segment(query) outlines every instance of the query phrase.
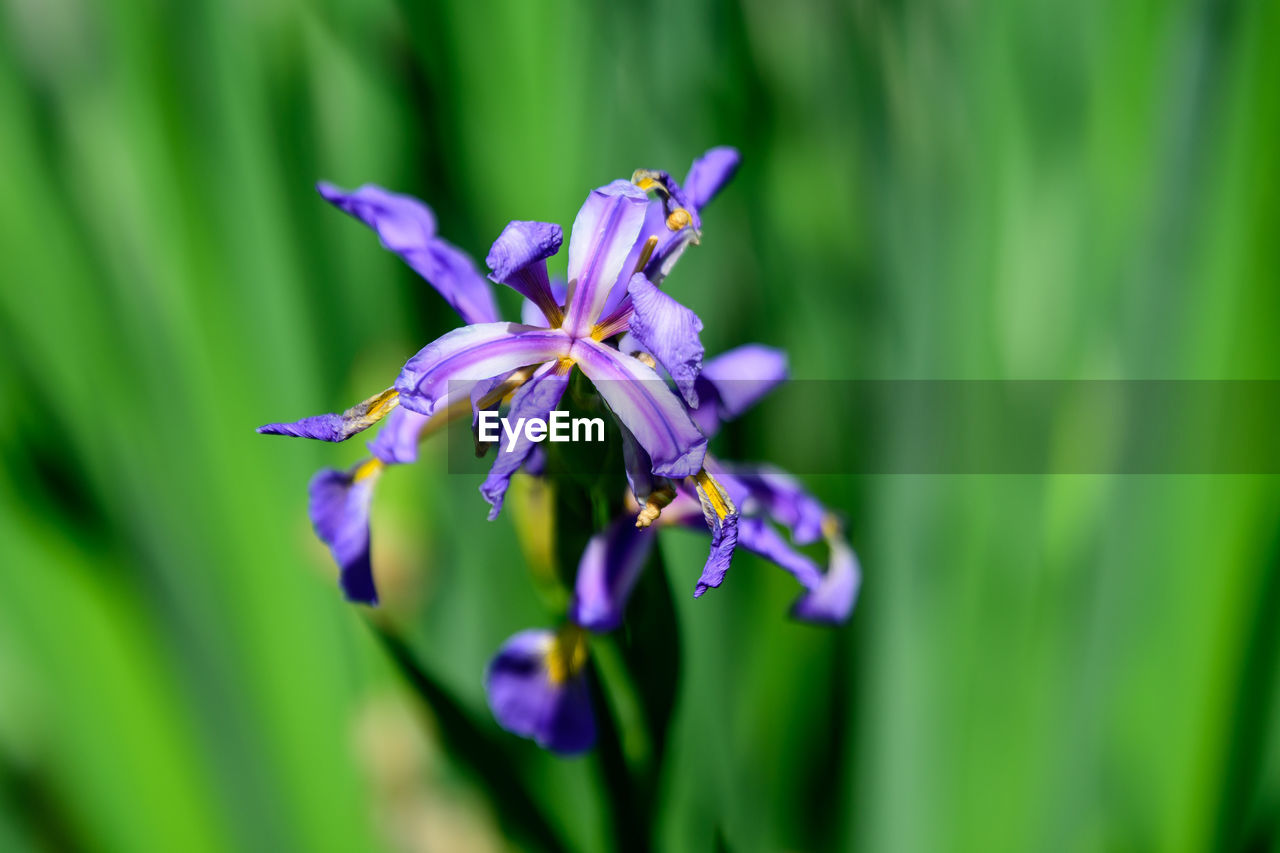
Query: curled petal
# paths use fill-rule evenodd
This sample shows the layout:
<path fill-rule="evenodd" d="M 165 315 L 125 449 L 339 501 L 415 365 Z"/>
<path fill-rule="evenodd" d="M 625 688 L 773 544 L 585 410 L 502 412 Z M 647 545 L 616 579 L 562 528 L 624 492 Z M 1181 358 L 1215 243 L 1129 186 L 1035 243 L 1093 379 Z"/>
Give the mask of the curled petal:
<path fill-rule="evenodd" d="M 628 181 L 619 180 L 592 191 L 575 219 L 570 239 L 568 269 L 570 290 L 565 327 L 574 336 L 586 336 L 596 321 L 634 245 L 644 220 L 648 201 L 647 195 Z"/>
<path fill-rule="evenodd" d="M 640 272 L 631 278 L 628 290 L 633 302 L 633 312 L 630 322 L 630 333 L 669 373 L 689 406 L 696 407 L 700 404 L 695 382 L 702 368 L 704 350 L 699 335 L 703 327 L 696 314 L 656 287 Z"/>
<path fill-rule="evenodd" d="M 435 219 L 429 207 L 413 197 L 392 192 L 370 183 L 348 193 L 322 181 L 316 186 L 322 197 L 375 230 L 384 247 L 396 253 L 444 297 L 466 323 L 483 323 L 496 321 L 498 316 L 489 285 L 476 269 L 467 255 L 436 235 Z"/>
<path fill-rule="evenodd" d="M 511 476 L 521 467 L 537 444 L 529 439 L 526 432 L 520 428 L 520 421 L 536 418 L 546 420 L 552 410 L 556 408 L 568 384 L 571 370 L 561 367 L 561 363 L 551 363 L 544 366 L 513 395 L 507 420 L 520 432 L 512 445 L 505 434 L 499 434 L 498 450 L 492 466 L 479 491 L 490 505 L 489 520 L 495 520 L 501 511 Z"/>
<path fill-rule="evenodd" d="M 492 247 L 486 261 L 492 271 L 493 280 L 512 287 L 536 305 L 552 327 L 558 325 L 562 319 L 559 303 L 553 296 L 545 260 L 558 252 L 562 242 L 562 232 L 559 225 L 534 221 L 514 221 L 509 223 Z"/>
<path fill-rule="evenodd" d="M 683 405 L 653 370 L 634 358 L 590 339 L 581 339 L 574 342 L 570 355 L 595 386 L 620 422 L 627 428 L 650 457 L 653 465 L 652 474 L 676 478 L 692 475 L 700 469 L 706 452 L 706 439 L 693 423 Z"/>
<path fill-rule="evenodd" d="M 861 570 L 855 553 L 838 531 L 831 531 L 828 536 L 830 559 L 828 570 L 819 583 L 799 598 L 793 606 L 791 613 L 794 618 L 805 621 L 829 624 L 838 624 L 847 620 L 856 602 L 861 582 Z"/>
<path fill-rule="evenodd" d="M 346 471 L 328 469 L 318 472 L 309 483 L 309 514 L 318 537 L 327 545 L 340 568 L 340 585 L 348 600 L 375 606 L 378 601 L 370 559 L 369 510 L 373 486 L 381 470 L 381 463 L 376 459 L 369 459 Z"/>
<path fill-rule="evenodd" d="M 729 567 L 738 539 L 739 513 L 728 493 L 717 481 L 704 470 L 699 472 L 695 480 L 697 492 L 704 518 L 712 537 L 710 553 L 695 588 L 694 598 L 700 597 L 710 588 L 720 587 Z"/>
<path fill-rule="evenodd" d="M 585 660 L 585 638 L 571 630 L 558 633 L 545 630 L 526 630 L 511 637 L 490 662 L 485 675 L 485 686 L 489 705 L 499 725 L 512 733 L 535 740 L 543 748 L 566 754 L 582 752 L 590 748 L 595 741 L 596 729 L 583 667 Z"/>
<path fill-rule="evenodd" d="M 440 402 L 464 396 L 470 392 L 475 383 L 521 367 L 553 360 L 566 355 L 570 342 L 568 336 L 557 330 L 538 329 L 516 324 L 498 322 L 462 327 L 446 334 L 414 355 L 405 365 L 395 383 L 403 406 L 426 415 L 433 414 Z"/>
<path fill-rule="evenodd" d="M 370 452 L 385 464 L 408 464 L 417 461 L 419 442 L 423 432 L 432 418 L 398 406 L 387 418 L 377 435 L 368 445 Z"/>
<path fill-rule="evenodd" d="M 710 149 L 693 163 L 684 183 L 684 187 L 692 205 L 699 210 L 709 202 L 735 174 L 740 162 L 740 155 L 736 149 L 726 146 Z"/>
<path fill-rule="evenodd" d="M 326 414 L 307 417 L 294 422 L 269 424 L 256 428 L 257 433 L 309 438 L 331 442 L 341 442 L 379 422 L 396 408 L 399 402 L 398 392 L 393 389 L 387 389 L 338 414 Z"/>
<path fill-rule="evenodd" d="M 604 531 L 592 537 L 585 548 L 578 567 L 573 598 L 569 608 L 569 618 L 578 625 L 596 632 L 611 631 L 621 625 L 627 601 L 651 550 L 655 535 L 651 530 L 637 528 L 627 516 L 617 520 Z"/>

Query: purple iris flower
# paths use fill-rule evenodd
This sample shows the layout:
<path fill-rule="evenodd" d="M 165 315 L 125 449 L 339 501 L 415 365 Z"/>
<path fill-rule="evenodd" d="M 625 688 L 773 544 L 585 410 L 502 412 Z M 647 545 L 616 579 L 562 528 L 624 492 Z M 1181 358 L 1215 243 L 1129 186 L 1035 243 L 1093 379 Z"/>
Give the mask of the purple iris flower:
<path fill-rule="evenodd" d="M 641 171 L 639 183 L 656 191 L 652 202 L 641 187 L 620 180 L 593 192 L 579 214 L 570 240 L 569 285 L 548 280 L 545 260 L 559 249 L 563 237 L 558 226 L 536 222 L 511 222 L 487 257 L 493 279 L 524 294 L 523 324 L 500 324 L 490 286 L 466 254 L 437 235 L 435 214 L 421 201 L 368 184 L 348 193 L 323 182 L 316 187 L 324 198 L 374 229 L 382 243 L 427 280 L 469 325 L 441 338 L 411 359 L 394 386 L 341 413 L 261 426 L 258 432 L 341 442 L 385 419 L 381 431 L 369 445 L 373 456 L 347 472 L 326 468 L 312 480 L 310 512 L 314 527 L 335 556 L 348 599 L 373 604 L 377 599 L 369 557 L 369 508 L 373 485 L 385 466 L 415 462 L 420 439 L 443 423 L 466 413 L 458 397 L 470 384 L 472 409 L 493 405 L 516 387 L 512 417 L 544 417 L 559 401 L 575 363 L 592 380 L 623 425 L 642 443 L 658 475 L 680 476 L 699 470 L 706 441 L 652 368 L 602 342 L 634 322 L 647 347 L 656 352 L 688 401 L 701 359 L 700 320 L 669 297 L 644 290 L 645 271 L 660 282 L 685 246 L 699 238 L 699 211 L 731 177 L 739 161 L 736 151 L 721 147 L 696 160 L 682 189 L 664 173 Z M 523 441 L 513 450 L 501 449 L 480 491 L 498 515 L 511 474 L 540 460 L 540 448 Z M 641 291 L 640 310 L 632 308 L 629 284 Z M 620 310 L 599 322 L 606 303 Z M 693 340 L 681 351 L 680 340 Z"/>
<path fill-rule="evenodd" d="M 598 324 L 603 305 L 640 233 L 650 198 L 630 182 L 617 181 L 591 192 L 575 221 L 569 244 L 567 303 L 561 311 L 551 290 L 545 259 L 559 251 L 562 239 L 559 225 L 536 222 L 512 222 L 499 237 L 488 256 L 494 279 L 517 290 L 542 310 L 547 327 L 501 322 L 475 324 L 451 331 L 409 359 L 395 384 L 402 407 L 430 416 L 442 405 L 469 394 L 475 386 L 521 368 L 535 366 L 529 389 L 512 401 L 510 418 L 545 418 L 558 403 L 575 365 L 591 380 L 620 423 L 626 427 L 648 454 L 656 475 L 686 477 L 700 470 L 707 443 L 679 400 L 650 366 L 602 342 L 611 332 Z M 532 444 L 499 453 L 483 492 L 497 509 L 511 473 L 522 463 Z"/>

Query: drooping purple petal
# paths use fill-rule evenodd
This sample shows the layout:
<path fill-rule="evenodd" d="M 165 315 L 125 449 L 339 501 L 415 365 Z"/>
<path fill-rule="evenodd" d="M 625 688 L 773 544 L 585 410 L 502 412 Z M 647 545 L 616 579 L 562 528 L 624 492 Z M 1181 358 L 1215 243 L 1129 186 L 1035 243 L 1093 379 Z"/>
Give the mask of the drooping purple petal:
<path fill-rule="evenodd" d="M 387 418 L 377 435 L 368 445 L 370 452 L 385 464 L 407 464 L 417 461 L 419 442 L 423 431 L 431 420 L 429 417 L 398 406 Z"/>
<path fill-rule="evenodd" d="M 475 383 L 517 368 L 552 360 L 566 355 L 571 341 L 563 332 L 500 322 L 467 326 L 449 332 L 414 355 L 405 365 L 396 381 L 396 389 L 401 393 L 401 405 L 430 416 L 442 400 L 455 399 L 469 393 Z"/>
<path fill-rule="evenodd" d="M 706 450 L 706 440 L 690 418 L 684 406 L 653 370 L 636 359 L 588 338 L 575 341 L 569 355 L 592 382 L 615 415 L 650 456 L 655 474 L 676 478 L 692 475 L 700 469 Z"/>
<path fill-rule="evenodd" d="M 437 236 L 434 216 L 426 204 L 410 196 L 394 193 L 370 183 L 347 192 L 323 181 L 316 186 L 322 197 L 375 230 L 384 247 L 396 253 L 445 298 L 467 324 L 496 322 L 498 315 L 489 285 L 465 253 Z"/>
<path fill-rule="evenodd" d="M 486 260 L 495 281 L 510 286 L 535 304 L 552 327 L 558 325 L 562 318 L 559 303 L 552 294 L 545 260 L 557 253 L 562 243 L 562 232 L 559 225 L 534 221 L 511 221 L 493 245 Z"/>
<path fill-rule="evenodd" d="M 735 174 L 740 162 L 740 156 L 737 150 L 731 147 L 724 146 L 710 149 L 693 163 L 684 183 L 684 189 L 693 207 L 700 210 L 710 201 Z"/>
<path fill-rule="evenodd" d="M 838 624 L 847 620 L 856 602 L 861 582 L 861 571 L 855 552 L 837 532 L 827 537 L 831 553 L 828 570 L 816 587 L 803 594 L 793 605 L 791 613 L 794 618 L 805 621 L 829 624 Z"/>
<path fill-rule="evenodd" d="M 622 623 L 627 601 L 651 550 L 656 534 L 652 529 L 638 529 L 628 516 L 617 520 L 604 531 L 592 537 L 585 548 L 577 570 L 574 594 L 569 607 L 569 618 L 577 624 L 592 631 L 603 632 L 614 630 Z"/>
<path fill-rule="evenodd" d="M 744 517 L 739 520 L 738 542 L 740 546 L 769 560 L 794 576 L 800 584 L 808 590 L 816 589 L 822 583 L 823 573 L 813 561 L 793 548 L 765 519 L 756 517 Z"/>
<path fill-rule="evenodd" d="M 495 520 L 501 511 L 511 476 L 520 468 L 537 444 L 529 439 L 519 421 L 537 418 L 547 420 L 551 411 L 557 406 L 568 384 L 571 372 L 560 368 L 558 362 L 545 365 L 526 383 L 518 389 L 512 398 L 507 420 L 518 433 L 513 445 L 504 430 L 499 438 L 498 449 L 494 462 L 480 489 L 481 494 L 490 505 L 489 520 Z"/>
<path fill-rule="evenodd" d="M 257 428 L 256 433 L 310 438 L 330 442 L 341 442 L 379 422 L 399 405 L 398 393 L 393 389 L 387 389 L 338 414 L 326 414 L 307 417 L 294 422 L 268 424 Z"/>
<path fill-rule="evenodd" d="M 711 547 L 708 558 L 695 588 L 694 598 L 702 596 L 707 590 L 721 585 L 730 565 L 738 538 L 739 512 L 727 492 L 716 479 L 705 472 L 700 472 L 696 480 L 696 489 L 705 522 L 711 533 Z"/>
<path fill-rule="evenodd" d="M 774 466 L 733 464 L 728 466 L 728 470 L 735 479 L 745 487 L 747 494 L 743 511 L 751 514 L 762 512 L 789 530 L 792 540 L 800 546 L 815 542 L 822 536 L 824 520 L 829 516 L 828 510 L 791 475 Z"/>
<path fill-rule="evenodd" d="M 695 382 L 702 368 L 704 350 L 699 335 L 703 327 L 696 314 L 656 287 L 641 273 L 637 273 L 631 279 L 628 291 L 632 299 L 633 311 L 630 321 L 630 333 L 642 347 L 656 359 L 669 373 L 689 406 L 696 407 L 700 404 Z"/>
<path fill-rule="evenodd" d="M 554 632 L 546 630 L 526 630 L 509 638 L 490 662 L 485 675 L 485 686 L 489 705 L 499 725 L 512 733 L 535 740 L 543 748 L 566 754 L 582 752 L 594 745 L 596 730 L 585 674 L 581 671 L 566 671 L 563 663 L 552 662 L 553 656 L 573 656 L 575 651 L 563 649 L 563 640 Z"/>
<path fill-rule="evenodd" d="M 570 239 L 568 269 L 570 290 L 565 327 L 573 336 L 587 336 L 598 318 L 611 290 L 622 272 L 622 267 L 636 240 L 644 220 L 648 199 L 647 195 L 628 181 L 619 180 L 592 191 L 575 219 Z"/>
<path fill-rule="evenodd" d="M 309 483 L 309 514 L 318 537 L 327 545 L 340 568 L 340 584 L 346 597 L 352 601 L 372 605 L 378 602 L 370 558 L 369 510 L 373 486 L 381 469 L 381 462 L 371 458 L 347 471 L 328 469 L 318 472 Z"/>

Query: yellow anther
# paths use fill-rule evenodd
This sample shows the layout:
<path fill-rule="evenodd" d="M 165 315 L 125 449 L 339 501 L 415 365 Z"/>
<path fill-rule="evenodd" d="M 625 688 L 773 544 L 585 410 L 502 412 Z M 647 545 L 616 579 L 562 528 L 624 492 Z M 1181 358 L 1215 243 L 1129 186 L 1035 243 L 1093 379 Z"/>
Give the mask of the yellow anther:
<path fill-rule="evenodd" d="M 647 239 L 645 244 L 634 268 L 633 274 L 642 272 L 647 265 L 656 247 L 658 240 L 657 236 L 652 236 Z"/>
<path fill-rule="evenodd" d="M 838 518 L 834 514 L 828 513 L 823 518 L 821 524 L 822 533 L 825 539 L 829 542 L 839 537 L 842 531 L 842 527 Z"/>
<path fill-rule="evenodd" d="M 658 519 L 663 508 L 670 504 L 677 494 L 670 486 L 665 486 L 655 491 L 646 497 L 644 507 L 640 509 L 636 522 L 636 527 L 642 529 L 647 528 Z"/>
<path fill-rule="evenodd" d="M 574 623 L 566 623 L 557 633 L 545 657 L 548 679 L 554 684 L 562 684 L 582 671 L 587 659 L 586 632 Z"/>
<path fill-rule="evenodd" d="M 656 370 L 657 363 L 653 356 L 648 353 L 641 351 L 631 353 L 631 355 L 643 364 L 651 369 Z"/>
<path fill-rule="evenodd" d="M 632 183 L 645 192 L 652 191 L 657 192 L 665 197 L 669 196 L 667 189 L 659 180 L 660 174 L 651 170 L 641 169 L 636 169 L 631 178 Z"/>
<path fill-rule="evenodd" d="M 379 459 L 375 457 L 367 460 L 360 464 L 355 470 L 352 476 L 354 482 L 358 482 L 380 474 L 384 466 Z"/>
<path fill-rule="evenodd" d="M 667 218 L 667 226 L 670 231 L 679 231 L 692 223 L 692 218 L 689 212 L 684 208 L 680 207 L 672 211 Z"/>

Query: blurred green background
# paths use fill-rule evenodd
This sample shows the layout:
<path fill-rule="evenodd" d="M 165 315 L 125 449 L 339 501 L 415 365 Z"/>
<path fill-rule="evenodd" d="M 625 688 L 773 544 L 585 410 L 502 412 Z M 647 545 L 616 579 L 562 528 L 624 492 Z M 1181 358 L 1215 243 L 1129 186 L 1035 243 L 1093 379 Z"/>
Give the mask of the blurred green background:
<path fill-rule="evenodd" d="M 612 7 L 565 2 L 4 0 L 0 52 L 0 850 L 502 850 L 503 802 L 452 761 L 357 609 L 344 605 L 305 517 L 305 482 L 316 467 L 354 462 L 362 449 L 259 438 L 256 424 L 342 408 L 384 386 L 409 354 L 455 322 L 446 306 L 365 229 L 320 201 L 312 182 L 380 183 L 430 202 L 445 236 L 480 258 L 509 218 L 570 222 L 587 190 L 642 165 L 679 174 L 709 145 L 738 145 L 743 169 L 705 215 L 704 243 L 681 261 L 669 289 L 703 316 L 709 353 L 754 339 L 788 348 L 797 378 L 1280 378 L 1279 3 L 1255 2 L 647 2 Z M 679 700 L 656 834 L 663 850 L 1261 850 L 1275 845 L 1280 814 L 1280 488 L 1268 476 L 812 476 L 807 483 L 847 515 L 866 578 L 853 623 L 834 633 L 788 622 L 793 582 L 745 554 L 720 592 L 690 600 L 706 540 L 670 533 L 662 542 L 685 640 Z M 510 517 L 487 525 L 477 479 L 450 474 L 439 442 L 418 465 L 385 476 L 374 507 L 375 553 L 390 620 L 407 632 L 417 655 L 499 739 L 483 703 L 482 666 L 508 634 L 552 620 L 527 578 Z M 510 737 L 511 765 L 573 849 L 606 846 L 601 770 L 592 758 L 563 761 Z M 765 405 L 752 430 L 729 436 L 743 456 L 766 459 L 800 416 Z M 1053 436 L 1066 448 L 1089 414 Z"/>

